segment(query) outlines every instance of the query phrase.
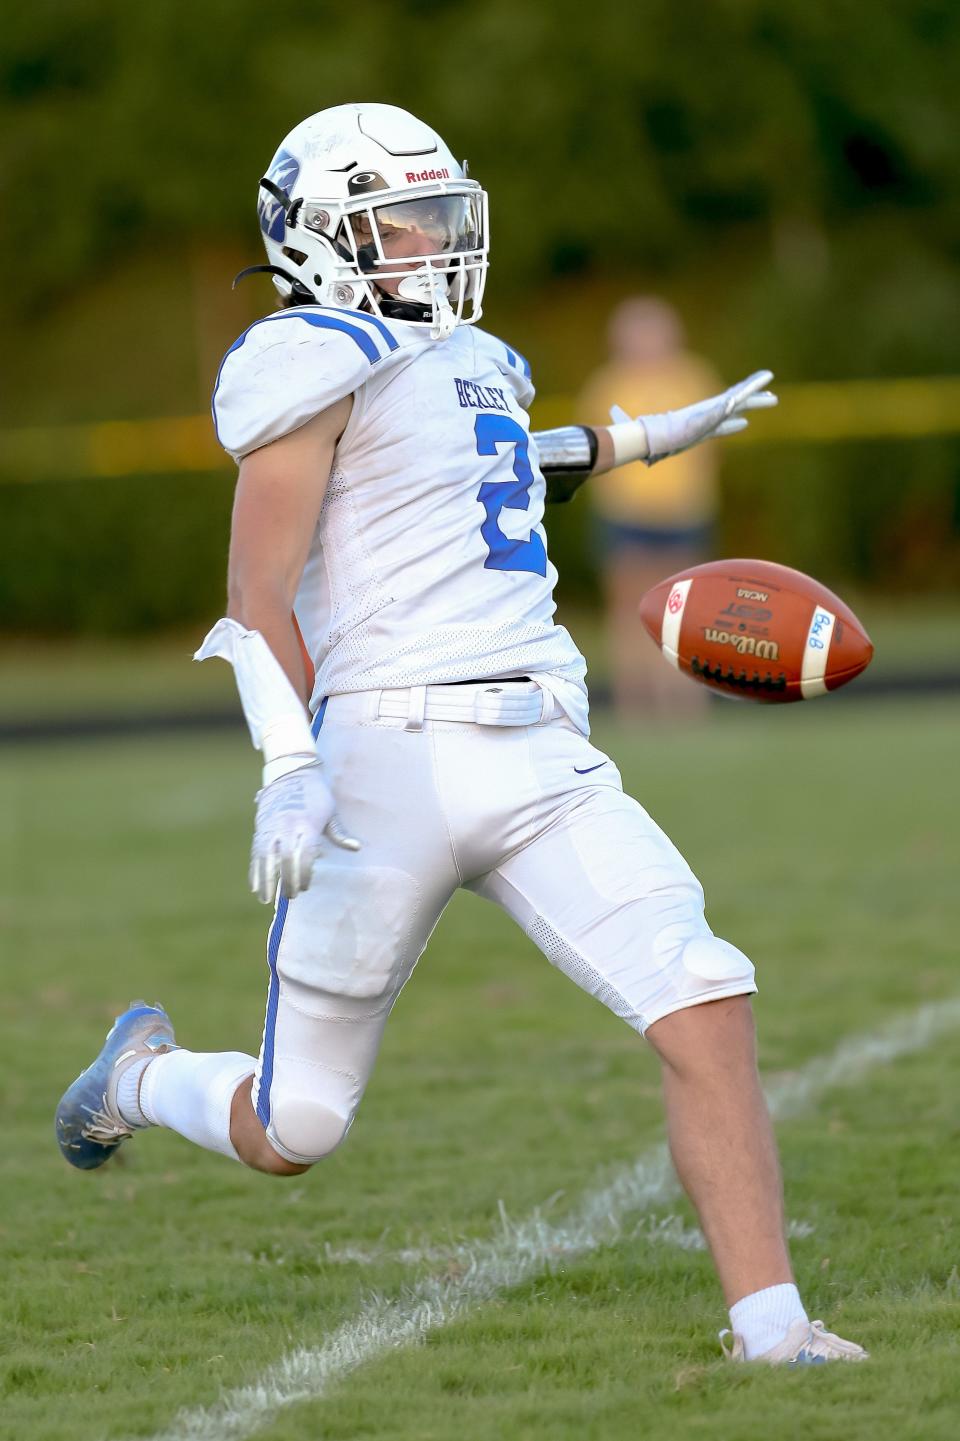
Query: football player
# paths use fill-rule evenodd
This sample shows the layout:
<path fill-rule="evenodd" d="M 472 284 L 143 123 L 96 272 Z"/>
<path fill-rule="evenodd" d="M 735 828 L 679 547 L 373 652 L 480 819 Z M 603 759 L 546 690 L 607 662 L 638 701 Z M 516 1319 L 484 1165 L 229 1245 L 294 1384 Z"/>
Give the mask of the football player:
<path fill-rule="evenodd" d="M 433 130 L 405 111 L 375 103 L 337 106 L 307 118 L 287 136 L 259 185 L 259 221 L 281 307 L 243 333 L 223 358 L 212 401 L 218 438 L 239 466 L 229 562 L 229 613 L 206 637 L 197 658 L 220 655 L 233 665 L 251 737 L 264 756 L 249 877 L 255 894 L 275 908 L 267 946 L 269 989 L 260 1056 L 179 1049 L 165 1011 L 137 1002 L 117 1020 L 99 1056 L 66 1093 L 57 1112 L 57 1137 L 66 1160 L 83 1170 L 98 1167 L 135 1131 L 159 1125 L 267 1174 L 297 1175 L 331 1153 L 346 1137 L 374 1065 L 384 1026 L 448 899 L 462 886 L 504 908 L 554 965 L 649 1040 L 662 1064 L 670 1147 L 680 1178 L 698 1212 L 731 1314 L 731 1358 L 793 1364 L 862 1358 L 866 1352 L 808 1320 L 787 1257 L 778 1159 L 757 1073 L 750 995 L 756 990 L 752 962 L 706 924 L 701 886 L 680 854 L 636 801 L 624 794 L 615 763 L 590 744 L 584 658 L 554 617 L 554 572 L 542 520 L 545 499 L 566 499 L 586 476 L 638 458 L 650 462 L 746 426 L 748 412 L 774 403 L 767 370 L 685 410 L 531 434 L 527 412 L 534 393 L 528 364 L 514 348 L 479 328 L 489 249 L 487 195 Z"/>

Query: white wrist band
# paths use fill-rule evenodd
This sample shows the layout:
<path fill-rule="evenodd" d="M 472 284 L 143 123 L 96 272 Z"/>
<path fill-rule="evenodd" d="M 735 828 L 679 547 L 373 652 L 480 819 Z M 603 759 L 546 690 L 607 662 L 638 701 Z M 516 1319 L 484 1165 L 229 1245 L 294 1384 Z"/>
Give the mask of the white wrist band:
<path fill-rule="evenodd" d="M 266 764 L 283 757 L 303 753 L 307 750 L 313 751 L 313 740 L 304 708 L 300 705 L 297 712 L 278 715 L 265 721 L 261 728 L 259 746 Z"/>
<path fill-rule="evenodd" d="M 609 426 L 608 431 L 613 444 L 614 458 L 614 465 L 619 466 L 634 461 L 647 459 L 649 455 L 649 443 L 647 433 L 641 420 L 635 420 L 619 422 Z"/>
<path fill-rule="evenodd" d="M 265 788 L 275 781 L 305 767 L 318 765 L 317 752 L 314 750 L 309 753 L 286 754 L 264 763 L 262 777 L 262 784 Z"/>

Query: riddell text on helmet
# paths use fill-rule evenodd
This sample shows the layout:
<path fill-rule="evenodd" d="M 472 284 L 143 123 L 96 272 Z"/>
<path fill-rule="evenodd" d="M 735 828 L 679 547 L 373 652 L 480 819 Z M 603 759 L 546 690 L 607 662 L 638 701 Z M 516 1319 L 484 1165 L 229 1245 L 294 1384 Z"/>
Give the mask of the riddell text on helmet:
<path fill-rule="evenodd" d="M 439 169 L 426 170 L 419 172 L 406 172 L 405 178 L 408 183 L 431 180 L 446 179 L 450 179 L 450 173 L 448 168 L 441 168 Z"/>

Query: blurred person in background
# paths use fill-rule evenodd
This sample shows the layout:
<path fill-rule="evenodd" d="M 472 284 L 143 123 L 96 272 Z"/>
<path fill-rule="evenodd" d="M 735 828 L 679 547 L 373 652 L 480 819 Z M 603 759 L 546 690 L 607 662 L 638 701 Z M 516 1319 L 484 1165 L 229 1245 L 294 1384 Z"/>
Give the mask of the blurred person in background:
<path fill-rule="evenodd" d="M 637 618 L 641 596 L 663 578 L 709 558 L 718 503 L 715 447 L 707 443 L 674 455 L 654 466 L 639 460 L 594 477 L 588 489 L 595 513 L 613 699 L 618 718 L 698 716 L 712 703 L 708 691 L 690 683 L 667 664 L 643 634 Z M 587 380 L 576 410 L 586 423 L 605 423 L 614 404 L 635 415 L 643 411 L 663 411 L 719 389 L 718 378 L 707 362 L 686 350 L 682 322 L 674 309 L 664 299 L 635 295 L 623 301 L 611 314 L 608 330 L 608 361 Z"/>

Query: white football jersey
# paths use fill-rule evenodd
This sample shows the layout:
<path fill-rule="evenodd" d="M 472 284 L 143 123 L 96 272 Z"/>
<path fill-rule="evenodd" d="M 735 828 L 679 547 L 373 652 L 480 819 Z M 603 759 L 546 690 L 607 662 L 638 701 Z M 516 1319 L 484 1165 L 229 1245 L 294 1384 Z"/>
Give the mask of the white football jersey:
<path fill-rule="evenodd" d="M 326 495 L 295 602 L 295 614 L 317 674 L 313 705 L 329 694 L 524 674 L 536 677 L 586 733 L 585 663 L 565 628 L 553 624 L 556 571 L 548 559 L 543 524 L 545 487 L 526 413 L 534 394 L 527 363 L 507 345 L 473 326 L 461 326 L 445 341 L 431 341 L 423 325 L 383 320 L 370 314 L 312 306 L 277 312 L 255 323 L 231 346 L 220 368 L 212 402 L 218 440 L 236 460 L 293 430 L 347 395 L 353 395 L 353 411 L 337 450 Z"/>

